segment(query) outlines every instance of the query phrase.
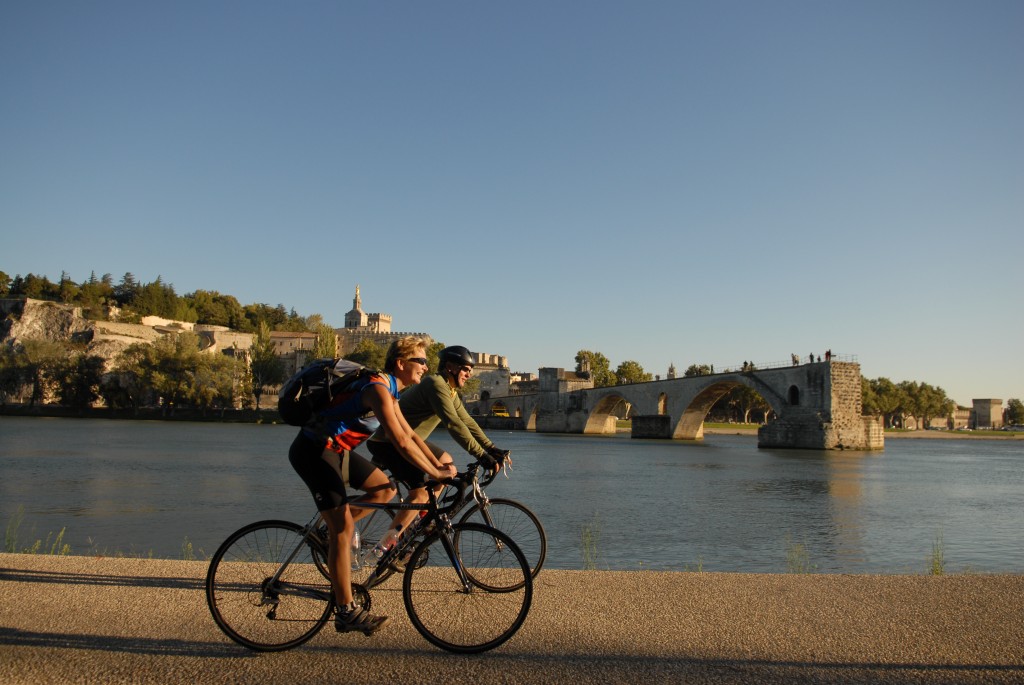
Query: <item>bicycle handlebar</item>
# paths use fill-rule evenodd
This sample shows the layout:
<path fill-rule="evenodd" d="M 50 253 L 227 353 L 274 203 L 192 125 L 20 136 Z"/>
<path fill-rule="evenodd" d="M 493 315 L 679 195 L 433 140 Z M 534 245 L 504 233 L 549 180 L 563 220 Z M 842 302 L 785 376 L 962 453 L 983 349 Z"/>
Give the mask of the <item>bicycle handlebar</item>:
<path fill-rule="evenodd" d="M 466 471 L 453 477 L 438 480 L 429 477 L 423 484 L 431 494 L 437 486 L 450 485 L 457 489 L 455 493 L 442 500 L 450 503 L 445 506 L 440 506 L 440 500 L 437 504 L 437 514 L 445 514 L 461 507 L 466 498 L 466 491 L 471 485 L 475 476 L 477 464 L 470 464 Z"/>
<path fill-rule="evenodd" d="M 485 470 L 485 474 L 483 479 L 481 479 L 479 484 L 481 487 L 485 487 L 489 485 L 493 482 L 497 475 L 500 471 L 500 467 L 493 471 Z"/>
<path fill-rule="evenodd" d="M 440 486 L 449 485 L 457 488 L 457 492 L 444 498 L 443 502 L 450 502 L 445 507 L 438 506 L 438 513 L 447 513 L 460 507 L 467 497 L 466 490 L 475 484 L 479 487 L 485 487 L 491 484 L 501 470 L 501 466 L 493 471 L 484 468 L 482 463 L 478 460 L 467 465 L 466 471 L 457 474 L 453 477 L 442 479 L 427 478 L 424 482 L 424 486 L 432 491 Z M 478 475 L 482 469 L 484 473 L 482 478 Z"/>

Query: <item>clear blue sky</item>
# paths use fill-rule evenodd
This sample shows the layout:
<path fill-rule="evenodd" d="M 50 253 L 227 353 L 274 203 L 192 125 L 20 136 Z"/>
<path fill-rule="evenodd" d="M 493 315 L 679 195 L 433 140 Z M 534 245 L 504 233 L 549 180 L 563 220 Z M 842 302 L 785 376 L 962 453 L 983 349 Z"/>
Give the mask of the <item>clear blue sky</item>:
<path fill-rule="evenodd" d="M 8 1 L 0 4 L 0 228 L 4 237 L 0 271 L 86 280 L 92 272 L 171 282 L 180 295 L 202 288 L 322 316 L 338 327 L 359 283 L 365 311 L 391 313 L 396 330 L 424 331 L 445 342 L 507 356 L 514 371 L 573 365 L 577 349 L 599 350 L 616 366 L 631 358 L 656 375 L 694 363 L 766 363 L 826 351 L 858 356 L 864 376 L 930 382 L 964 405 L 976 397 L 1024 397 L 1024 2 L 1014 1 L 540 2 Z"/>

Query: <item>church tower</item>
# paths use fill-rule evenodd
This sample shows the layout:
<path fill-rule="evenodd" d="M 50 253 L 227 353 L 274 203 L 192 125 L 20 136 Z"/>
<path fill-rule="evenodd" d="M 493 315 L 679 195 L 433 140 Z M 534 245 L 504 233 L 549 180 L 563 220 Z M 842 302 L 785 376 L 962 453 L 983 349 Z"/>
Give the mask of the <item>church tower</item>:
<path fill-rule="evenodd" d="M 361 304 L 360 287 L 356 284 L 355 295 L 353 301 L 353 309 L 346 313 L 344 320 L 344 324 L 345 328 L 360 328 L 367 325 L 367 315 L 361 310 Z"/>

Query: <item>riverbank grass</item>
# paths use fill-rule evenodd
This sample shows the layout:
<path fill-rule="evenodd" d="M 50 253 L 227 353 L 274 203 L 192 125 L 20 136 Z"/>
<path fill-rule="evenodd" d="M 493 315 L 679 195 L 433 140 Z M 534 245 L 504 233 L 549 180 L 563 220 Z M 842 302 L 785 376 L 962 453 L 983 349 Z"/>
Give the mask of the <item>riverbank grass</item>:
<path fill-rule="evenodd" d="M 27 547 L 21 548 L 18 541 L 20 528 L 24 517 L 24 508 L 20 506 L 8 523 L 5 530 L 5 538 L 4 551 L 10 553 L 43 554 L 67 556 L 71 554 L 71 546 L 63 541 L 66 528 L 62 528 L 58 533 L 48 533 L 45 540 L 37 539 Z"/>
<path fill-rule="evenodd" d="M 805 574 L 812 573 L 817 567 L 811 563 L 809 552 L 805 544 L 798 542 L 787 536 L 786 541 L 786 552 L 787 572 L 795 574 Z"/>
<path fill-rule="evenodd" d="M 944 541 L 942 532 L 938 532 L 933 540 L 929 569 L 930 575 L 937 576 L 945 575 L 945 567 Z"/>
<path fill-rule="evenodd" d="M 601 529 L 599 516 L 595 514 L 591 521 L 584 524 L 581 528 L 581 536 L 583 563 L 583 570 L 596 570 Z"/>

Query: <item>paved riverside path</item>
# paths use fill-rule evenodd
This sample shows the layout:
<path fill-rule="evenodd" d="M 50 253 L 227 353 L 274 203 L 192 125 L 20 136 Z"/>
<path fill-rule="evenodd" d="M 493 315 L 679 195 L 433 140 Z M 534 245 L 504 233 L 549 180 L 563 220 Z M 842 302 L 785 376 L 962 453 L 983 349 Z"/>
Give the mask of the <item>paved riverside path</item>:
<path fill-rule="evenodd" d="M 897 576 L 799 575 L 582 571 L 545 570 L 537 578 L 532 612 L 521 631 L 501 648 L 478 656 L 452 655 L 434 648 L 416 632 L 405 615 L 396 579 L 373 591 L 374 607 L 392 615 L 392 622 L 375 637 L 336 634 L 330 625 L 304 646 L 282 653 L 255 654 L 229 641 L 212 622 L 203 597 L 204 562 L 166 561 L 0 554 L 0 683 L 7 685 L 49 683 L 320 683 L 631 683 L 1024 683 L 1024 575 Z"/>

